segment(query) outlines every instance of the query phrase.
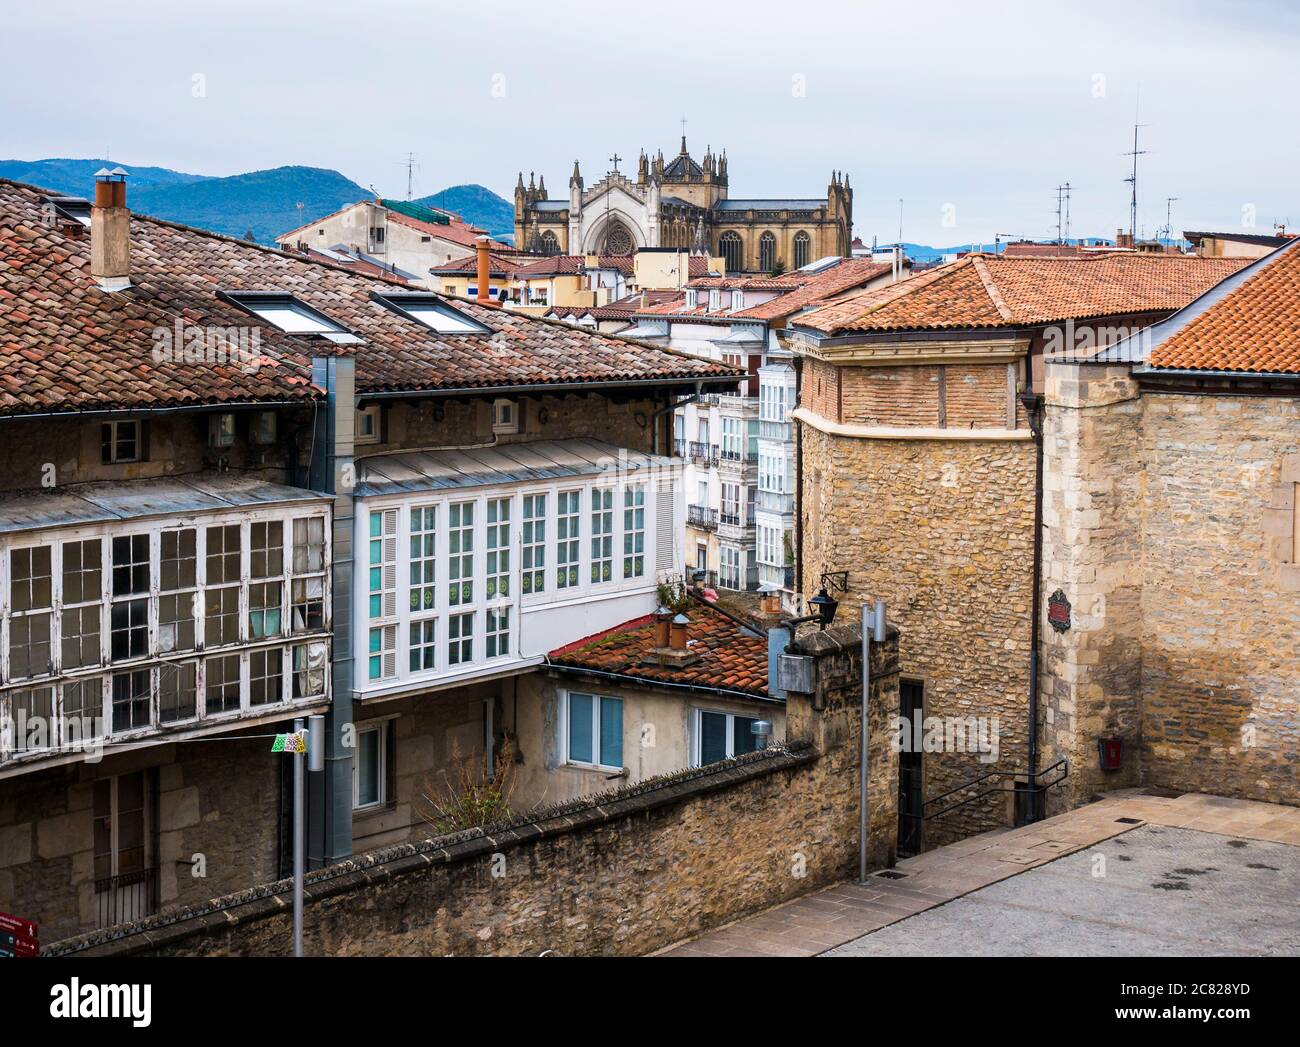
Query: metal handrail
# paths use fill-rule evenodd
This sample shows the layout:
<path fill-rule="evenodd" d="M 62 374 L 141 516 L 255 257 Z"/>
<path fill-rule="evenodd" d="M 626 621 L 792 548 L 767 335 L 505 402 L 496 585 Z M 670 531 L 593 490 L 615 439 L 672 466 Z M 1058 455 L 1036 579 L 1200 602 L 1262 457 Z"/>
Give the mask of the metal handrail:
<path fill-rule="evenodd" d="M 937 818 L 961 807 L 995 793 L 1021 793 L 1034 790 L 1043 791 L 1061 783 L 1068 777 L 1068 758 L 1063 758 L 1039 771 L 1031 773 L 1018 771 L 991 771 L 926 800 L 922 806 L 922 820 Z M 933 813 L 926 813 L 931 804 L 990 779 L 1009 776 L 1039 779 L 1059 769 L 1063 769 L 1058 777 L 1046 783 L 1014 782 L 1012 788 L 997 786 L 983 791 Z M 1030 789 L 1021 788 L 1021 784 L 1030 785 Z"/>

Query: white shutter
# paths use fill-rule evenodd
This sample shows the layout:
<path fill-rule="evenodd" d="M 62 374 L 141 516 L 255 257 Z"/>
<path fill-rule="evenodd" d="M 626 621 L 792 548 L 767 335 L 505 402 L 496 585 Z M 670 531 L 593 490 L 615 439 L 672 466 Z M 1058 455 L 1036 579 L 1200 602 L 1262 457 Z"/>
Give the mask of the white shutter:
<path fill-rule="evenodd" d="M 656 492 L 655 509 L 655 566 L 657 572 L 670 572 L 681 569 L 682 565 L 675 562 L 674 503 L 674 485 L 670 482 L 660 484 Z"/>

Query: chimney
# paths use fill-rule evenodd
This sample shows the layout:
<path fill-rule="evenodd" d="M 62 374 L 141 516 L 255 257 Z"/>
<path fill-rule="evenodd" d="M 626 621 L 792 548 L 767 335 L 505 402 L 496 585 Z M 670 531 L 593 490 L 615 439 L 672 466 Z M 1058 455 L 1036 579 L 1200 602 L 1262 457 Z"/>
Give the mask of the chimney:
<path fill-rule="evenodd" d="M 669 640 L 669 647 L 675 651 L 686 651 L 688 646 L 688 629 L 690 621 L 685 614 L 678 614 L 670 621 Z"/>
<path fill-rule="evenodd" d="M 642 666 L 672 669 L 686 669 L 700 662 L 699 655 L 690 650 L 688 640 L 689 619 L 683 614 L 673 615 L 671 611 L 661 607 L 654 615 L 654 647 L 643 655 L 639 661 Z"/>
<path fill-rule="evenodd" d="M 126 205 L 126 171 L 118 167 L 111 171 L 104 169 L 96 172 L 95 199 L 91 214 L 91 274 L 100 287 L 106 291 L 119 291 L 130 287 L 130 213 Z"/>
<path fill-rule="evenodd" d="M 490 293 L 490 249 L 491 240 L 489 236 L 484 235 L 476 238 L 477 272 L 477 293 L 476 300 L 477 304 L 491 308 L 496 308 L 498 303 L 492 300 Z"/>

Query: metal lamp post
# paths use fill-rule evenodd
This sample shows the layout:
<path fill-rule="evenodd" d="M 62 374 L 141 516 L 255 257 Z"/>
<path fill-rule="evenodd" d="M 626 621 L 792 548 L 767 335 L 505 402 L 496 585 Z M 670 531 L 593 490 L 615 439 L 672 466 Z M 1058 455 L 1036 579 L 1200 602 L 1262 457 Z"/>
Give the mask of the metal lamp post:
<path fill-rule="evenodd" d="M 859 867 L 859 883 L 865 884 L 867 876 L 868 853 L 868 710 L 870 691 L 871 642 L 882 643 L 886 640 L 886 603 L 878 599 L 873 607 L 864 603 L 861 608 L 862 632 L 862 681 L 860 743 L 860 794 L 859 817 L 860 844 Z"/>

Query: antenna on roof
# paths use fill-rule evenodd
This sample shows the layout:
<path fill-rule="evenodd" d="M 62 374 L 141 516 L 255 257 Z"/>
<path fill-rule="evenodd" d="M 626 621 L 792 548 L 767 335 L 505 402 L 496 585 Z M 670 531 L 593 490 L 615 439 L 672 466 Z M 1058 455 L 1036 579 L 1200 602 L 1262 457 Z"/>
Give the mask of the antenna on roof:
<path fill-rule="evenodd" d="M 1131 185 L 1130 222 L 1130 235 L 1136 247 L 1137 221 L 1136 223 L 1137 207 L 1138 160 L 1139 155 L 1146 155 L 1148 151 L 1139 149 L 1139 129 L 1144 126 L 1135 121 L 1134 127 L 1133 150 L 1129 153 L 1124 154 L 1132 157 L 1132 173 L 1130 177 L 1124 180 Z"/>
<path fill-rule="evenodd" d="M 1164 239 L 1169 243 L 1173 243 L 1172 230 L 1172 204 L 1180 199 L 1172 196 L 1166 199 L 1166 220 L 1164 232 L 1165 234 Z"/>
<path fill-rule="evenodd" d="M 409 201 L 413 198 L 413 173 L 419 166 L 414 153 L 408 152 L 400 163 L 407 168 L 407 187 L 406 200 Z"/>
<path fill-rule="evenodd" d="M 1057 187 L 1057 244 L 1063 244 L 1068 243 L 1069 237 L 1070 215 L 1070 199 L 1071 185 L 1067 182 Z"/>

